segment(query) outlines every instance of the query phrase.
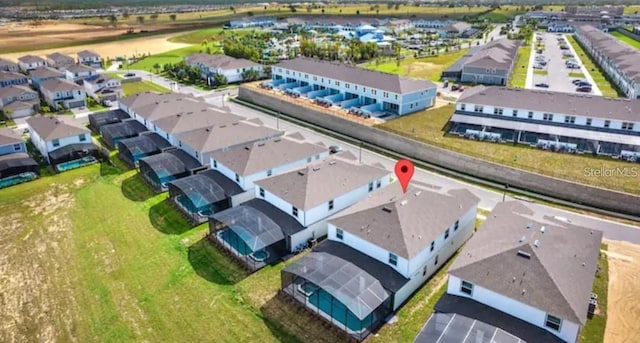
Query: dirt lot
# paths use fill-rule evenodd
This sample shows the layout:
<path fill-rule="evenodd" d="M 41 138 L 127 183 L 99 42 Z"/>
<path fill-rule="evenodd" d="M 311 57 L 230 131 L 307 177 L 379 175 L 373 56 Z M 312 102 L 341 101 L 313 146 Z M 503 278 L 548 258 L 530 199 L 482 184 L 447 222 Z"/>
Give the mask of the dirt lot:
<path fill-rule="evenodd" d="M 84 49 L 92 49 L 104 56 L 114 57 L 120 55 L 129 54 L 137 49 L 139 53 L 143 52 L 158 53 L 179 48 L 186 45 L 171 42 L 166 41 L 177 33 L 137 39 L 136 38 L 108 43 L 77 46 L 65 48 L 38 50 L 38 47 L 45 47 L 54 44 L 67 44 L 92 39 L 121 36 L 125 33 L 128 25 L 121 25 L 117 28 L 95 25 L 87 25 L 67 23 L 45 22 L 38 25 L 31 23 L 11 23 L 0 27 L 0 51 L 12 49 L 17 46 L 23 46 L 33 47 L 35 51 L 28 52 L 33 54 L 42 55 L 55 51 L 71 54 Z M 1 57 L 9 58 L 14 60 L 18 57 L 27 54 L 27 51 L 18 53 L 2 54 Z M 160 25 L 145 25 L 144 29 L 150 31 L 158 30 L 167 27 Z"/>
<path fill-rule="evenodd" d="M 608 245 L 609 269 L 608 306 L 608 316 L 604 343 L 640 342 L 640 321 L 637 320 L 640 316 L 640 302 L 638 302 L 638 293 L 640 290 L 640 246 L 624 242 L 610 241 Z"/>

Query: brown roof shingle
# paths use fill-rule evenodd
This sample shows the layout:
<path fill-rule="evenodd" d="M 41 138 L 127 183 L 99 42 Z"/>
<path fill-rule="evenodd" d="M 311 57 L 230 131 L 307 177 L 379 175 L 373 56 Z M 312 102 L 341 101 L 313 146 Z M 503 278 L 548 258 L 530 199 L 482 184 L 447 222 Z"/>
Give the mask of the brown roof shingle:
<path fill-rule="evenodd" d="M 90 132 L 87 128 L 79 126 L 71 121 L 65 122 L 63 117 L 56 116 L 35 116 L 27 119 L 27 122 L 30 128 L 37 133 L 40 138 L 46 141 L 63 138 Z"/>

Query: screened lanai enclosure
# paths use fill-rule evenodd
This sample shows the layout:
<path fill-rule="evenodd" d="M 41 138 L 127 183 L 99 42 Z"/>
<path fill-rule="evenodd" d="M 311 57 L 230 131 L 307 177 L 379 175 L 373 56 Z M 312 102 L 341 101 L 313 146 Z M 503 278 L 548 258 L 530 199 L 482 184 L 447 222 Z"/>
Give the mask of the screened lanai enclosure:
<path fill-rule="evenodd" d="M 197 171 L 206 169 L 207 167 L 201 165 L 197 160 L 181 149 L 172 149 L 153 155 L 139 159 L 139 166 L 140 174 L 147 183 L 157 192 L 163 192 L 168 190 L 168 183 L 193 174 Z"/>
<path fill-rule="evenodd" d="M 185 177 L 168 183 L 169 195 L 172 202 L 175 206 L 188 217 L 193 224 L 200 224 L 208 221 L 209 216 L 213 214 L 227 209 L 232 206 L 232 202 L 231 197 L 243 192 L 242 188 L 216 170 L 207 170 L 194 175 Z"/>
<path fill-rule="evenodd" d="M 117 123 L 119 123 L 126 119 L 129 119 L 130 117 L 125 111 L 119 110 L 113 110 L 101 112 L 93 113 L 88 115 L 89 121 L 89 125 L 90 129 L 96 132 L 100 132 L 101 128 L 106 125 Z"/>
<path fill-rule="evenodd" d="M 347 260 L 327 252 L 313 251 L 286 267 L 281 271 L 282 293 L 294 299 L 321 318 L 342 330 L 356 340 L 362 340 L 382 324 L 386 317 L 392 312 L 393 300 L 391 293 L 384 288 L 380 281 L 363 269 Z"/>
<path fill-rule="evenodd" d="M 26 153 L 15 153 L 12 154 L 0 156 L 0 188 L 2 188 L 29 181 L 38 177 L 39 171 L 38 163 Z"/>
<path fill-rule="evenodd" d="M 141 123 L 135 120 L 126 120 L 119 123 L 108 124 L 101 127 L 100 131 L 102 138 L 105 143 L 109 148 L 114 149 L 117 145 L 119 141 L 125 139 L 138 136 L 141 133 L 149 130 Z"/>
<path fill-rule="evenodd" d="M 120 159 L 131 167 L 137 167 L 139 159 L 157 154 L 172 147 L 170 143 L 159 135 L 152 132 L 144 133 L 139 136 L 120 140 L 117 145 L 118 149 L 118 155 Z"/>
<path fill-rule="evenodd" d="M 62 172 L 92 164 L 97 162 L 100 155 L 97 146 L 91 143 L 80 143 L 78 144 L 70 144 L 49 152 L 49 162 L 58 172 Z"/>
<path fill-rule="evenodd" d="M 209 224 L 210 228 L 209 239 L 220 248 L 250 271 L 255 271 L 267 265 L 278 261 L 285 251 L 285 236 L 279 224 L 261 210 L 243 204 L 209 216 Z"/>

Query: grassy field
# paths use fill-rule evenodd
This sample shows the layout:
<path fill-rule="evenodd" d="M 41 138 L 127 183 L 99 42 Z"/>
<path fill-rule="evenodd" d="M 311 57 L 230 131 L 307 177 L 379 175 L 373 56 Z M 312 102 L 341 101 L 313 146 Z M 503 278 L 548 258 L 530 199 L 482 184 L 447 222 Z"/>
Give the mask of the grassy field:
<path fill-rule="evenodd" d="M 0 262 L 4 277 L 0 281 L 5 296 L 0 299 L 0 341 L 159 342 L 201 341 L 205 336 L 217 342 L 336 342 L 342 339 L 295 306 L 275 296 L 280 284 L 280 272 L 284 264 L 267 267 L 249 276 L 203 238 L 208 230 L 206 223 L 192 229 L 168 202 L 166 193 L 158 195 L 152 192 L 134 170 L 126 171 L 116 160 L 114 165 L 98 164 L 2 190 L 0 201 L 0 218 L 5 224 L 0 231 L 3 235 L 0 245 L 4 255 Z M 411 341 L 429 316 L 437 299 L 445 290 L 447 264 L 414 295 L 398 314 L 399 321 L 384 327 L 372 340 L 383 342 Z"/>
<path fill-rule="evenodd" d="M 527 74 L 531 51 L 531 46 L 524 46 L 519 49 L 517 56 L 516 63 L 513 71 L 508 83 L 508 86 L 513 87 L 524 88 L 525 86 Z"/>
<path fill-rule="evenodd" d="M 370 62 L 363 65 L 366 68 L 388 73 L 399 74 L 419 78 L 425 78 L 434 81 L 439 81 L 442 71 L 443 71 L 466 53 L 467 48 L 457 52 L 442 54 L 437 56 L 415 59 L 411 57 L 402 60 L 399 67 L 396 61 L 394 59 L 376 65 L 375 61 Z"/>
<path fill-rule="evenodd" d="M 598 294 L 598 312 L 592 319 L 588 319 L 586 324 L 581 331 L 579 341 L 581 343 L 599 343 L 603 342 L 604 338 L 607 319 L 607 302 L 608 294 L 609 270 L 607 256 L 605 253 L 601 253 L 599 261 L 599 267 L 602 269 L 596 275 L 593 287 L 593 292 Z M 605 251 L 607 250 L 607 246 L 604 242 L 600 249 Z"/>
<path fill-rule="evenodd" d="M 220 52 L 220 47 L 215 43 L 210 43 L 206 45 L 201 45 L 199 44 L 186 47 L 147 57 L 129 66 L 132 69 L 145 70 L 151 72 L 155 72 L 153 66 L 157 63 L 161 66 L 168 63 L 174 64 L 180 62 L 187 56 L 195 53 L 206 52 L 207 45 L 210 48 L 212 53 Z"/>
<path fill-rule="evenodd" d="M 445 136 L 443 130 L 454 110 L 453 104 L 435 109 L 421 112 L 392 120 L 380 125 L 379 128 L 404 135 L 431 144 L 486 160 L 563 179 L 571 180 L 582 183 L 636 194 L 640 194 L 640 189 L 637 178 L 630 177 L 626 178 L 589 177 L 584 171 L 585 168 L 603 168 L 632 167 L 629 163 L 617 161 L 606 157 L 596 158 L 591 156 L 569 155 L 550 152 L 518 145 L 505 144 L 471 141 L 455 136 Z"/>
<path fill-rule="evenodd" d="M 625 6 L 624 13 L 627 14 L 636 14 L 640 13 L 640 5 L 628 5 L 630 6 Z"/>
<path fill-rule="evenodd" d="M 573 35 L 566 35 L 566 39 L 572 46 L 578 55 L 578 56 L 592 77 L 604 96 L 611 97 L 618 97 L 620 96 L 615 88 L 608 80 L 605 76 L 604 72 L 598 67 L 588 54 L 584 51 L 580 45 L 575 39 Z"/>
<path fill-rule="evenodd" d="M 533 72 L 533 74 L 540 75 L 548 75 L 548 71 L 546 70 L 535 69 Z"/>
<path fill-rule="evenodd" d="M 163 93 L 167 93 L 170 91 L 163 87 L 152 82 L 146 81 L 139 81 L 137 82 L 123 83 L 122 85 L 123 91 L 125 96 L 129 96 L 148 91 Z"/>
<path fill-rule="evenodd" d="M 205 39 L 209 42 L 218 41 L 222 41 L 226 35 L 233 34 L 237 36 L 242 36 L 250 33 L 255 30 L 249 29 L 243 29 L 225 30 L 220 26 L 212 27 L 198 30 L 174 37 L 169 39 L 170 42 L 192 44 L 201 44 Z"/>
<path fill-rule="evenodd" d="M 619 40 L 637 49 L 640 49 L 640 41 L 636 40 L 621 33 L 617 31 L 613 31 L 609 33 L 615 37 Z"/>
<path fill-rule="evenodd" d="M 586 76 L 583 73 L 579 72 L 569 72 L 568 75 L 569 77 L 574 78 L 583 78 Z"/>

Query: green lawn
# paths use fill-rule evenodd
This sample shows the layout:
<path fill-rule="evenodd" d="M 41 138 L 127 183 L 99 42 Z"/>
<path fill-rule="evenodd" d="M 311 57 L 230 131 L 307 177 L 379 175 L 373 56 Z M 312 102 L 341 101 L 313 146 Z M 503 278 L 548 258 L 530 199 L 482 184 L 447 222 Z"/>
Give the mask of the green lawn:
<path fill-rule="evenodd" d="M 163 53 L 150 56 L 130 65 L 129 68 L 153 72 L 157 71 L 152 67 L 157 63 L 161 66 L 168 63 L 174 64 L 183 61 L 185 57 L 192 54 L 206 51 L 207 46 L 211 49 L 212 53 L 220 52 L 220 48 L 214 43 L 210 43 L 205 46 L 198 44 L 178 49 L 173 50 Z"/>
<path fill-rule="evenodd" d="M 604 338 L 607 319 L 607 306 L 609 274 L 608 261 L 605 253 L 601 253 L 599 261 L 599 266 L 601 269 L 596 275 L 592 291 L 598 295 L 598 312 L 592 319 L 588 319 L 586 324 L 581 331 L 579 341 L 581 343 L 599 343 L 603 342 Z M 601 250 L 606 251 L 608 246 L 603 242 Z"/>
<path fill-rule="evenodd" d="M 535 69 L 533 72 L 533 74 L 540 75 L 548 75 L 548 71 L 546 70 Z"/>
<path fill-rule="evenodd" d="M 569 72 L 568 76 L 572 78 L 583 78 L 586 76 L 583 73 L 579 72 Z"/>
<path fill-rule="evenodd" d="M 123 83 L 122 86 L 125 97 L 126 96 L 134 95 L 140 93 L 149 91 L 163 93 L 167 93 L 170 91 L 163 87 L 152 82 L 146 81 L 139 81 L 137 82 Z"/>
<path fill-rule="evenodd" d="M 513 87 L 524 88 L 526 81 L 528 67 L 531 53 L 531 47 L 527 45 L 527 46 L 520 47 L 517 56 L 516 64 L 513 71 L 510 80 L 509 78 L 508 86 Z"/>
<path fill-rule="evenodd" d="M 435 56 L 415 59 L 411 57 L 402 60 L 399 67 L 395 59 L 391 59 L 377 65 L 375 61 L 371 61 L 364 65 L 365 68 L 371 69 L 383 72 L 404 75 L 419 78 L 425 78 L 434 81 L 440 80 L 441 73 L 466 53 L 467 48 L 457 52 L 442 54 Z"/>
<path fill-rule="evenodd" d="M 621 33 L 617 31 L 613 31 L 609 33 L 615 37 L 619 40 L 637 49 L 640 49 L 640 41 L 636 40 Z"/>
<path fill-rule="evenodd" d="M 561 154 L 518 145 L 471 141 L 455 136 L 445 136 L 443 130 L 454 110 L 453 104 L 439 108 L 420 112 L 388 121 L 378 126 L 379 128 L 404 135 L 434 145 L 490 161 L 559 178 L 610 189 L 624 191 L 635 194 L 640 194 L 640 188 L 637 184 L 638 179 L 632 177 L 624 178 L 590 177 L 584 173 L 584 168 L 628 168 L 632 166 L 628 163 L 615 160 L 605 157 L 599 157 Z"/>
<path fill-rule="evenodd" d="M 245 35 L 253 31 L 249 29 L 243 29 L 225 30 L 220 26 L 217 26 L 209 28 L 203 29 L 191 32 L 178 36 L 170 38 L 169 41 L 178 43 L 195 44 L 201 44 L 205 39 L 209 42 L 218 41 L 222 41 L 225 36 L 232 34 L 239 36 Z"/>
<path fill-rule="evenodd" d="M 604 96 L 611 97 L 619 97 L 622 95 L 619 95 L 613 84 L 609 82 L 604 73 L 595 63 L 588 54 L 584 51 L 580 45 L 575 39 L 573 35 L 566 35 L 566 39 L 572 46 L 576 52 L 578 56 L 594 80 L 594 81 Z"/>

